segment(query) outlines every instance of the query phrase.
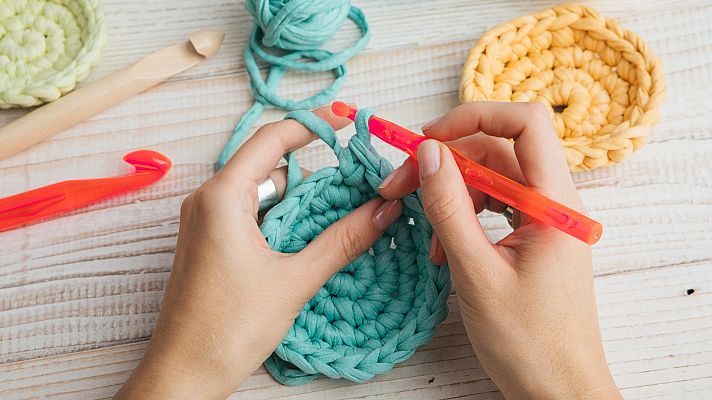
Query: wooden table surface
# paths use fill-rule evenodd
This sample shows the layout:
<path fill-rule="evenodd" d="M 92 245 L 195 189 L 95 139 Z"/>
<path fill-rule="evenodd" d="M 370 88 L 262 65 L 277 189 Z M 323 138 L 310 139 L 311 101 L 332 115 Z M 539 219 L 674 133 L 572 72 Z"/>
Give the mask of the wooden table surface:
<path fill-rule="evenodd" d="M 0 160 L 0 197 L 65 179 L 116 175 L 125 171 L 120 156 L 135 148 L 151 148 L 169 155 L 175 165 L 166 178 L 154 186 L 87 207 L 61 218 L 0 234 L 0 398 L 94 399 L 111 397 L 139 362 L 156 320 L 173 257 L 180 201 L 213 173 L 213 163 L 236 122 L 252 102 L 241 54 L 252 23 L 242 1 L 146 0 L 103 0 L 110 27 L 110 43 L 89 81 L 125 66 L 150 52 L 183 39 L 194 31 L 211 26 L 226 31 L 226 41 L 216 57 L 11 159 Z M 605 236 L 594 249 L 594 269 L 604 345 L 616 382 L 627 399 L 674 398 L 695 399 L 712 398 L 712 53 L 712 3 L 697 1 L 649 1 L 605 0 L 589 4 L 642 36 L 663 61 L 668 92 L 659 125 L 652 131 L 648 145 L 618 166 L 575 174 L 575 180 L 591 213 L 606 226 Z M 348 64 L 349 75 L 340 97 L 376 108 L 379 113 L 413 128 L 455 106 L 461 66 L 471 45 L 491 26 L 555 4 L 548 1 L 504 1 L 489 6 L 472 0 L 422 1 L 355 1 L 367 14 L 374 36 L 365 52 Z M 321 399 L 344 398 L 405 399 L 500 398 L 498 390 L 482 371 L 468 343 L 453 294 L 449 319 L 439 327 L 433 341 L 391 372 L 364 385 L 324 378 L 300 387 L 280 386 L 263 368 L 254 373 L 234 397 L 244 399 Z M 330 84 L 330 74 L 290 74 L 280 88 L 280 94 L 298 99 Z M 312 169 L 335 162 L 325 145 L 315 143 L 299 153 L 303 166 Z M 481 219 L 492 239 L 508 233 L 502 217 L 488 214 Z M 332 43 L 334 48 L 343 47 L 357 36 L 356 28 L 349 23 Z M 0 126 L 25 113 L 20 110 L 0 111 Z M 403 157 L 378 143 L 377 148 L 396 162 Z M 265 112 L 259 123 L 280 119 L 281 112 Z"/>

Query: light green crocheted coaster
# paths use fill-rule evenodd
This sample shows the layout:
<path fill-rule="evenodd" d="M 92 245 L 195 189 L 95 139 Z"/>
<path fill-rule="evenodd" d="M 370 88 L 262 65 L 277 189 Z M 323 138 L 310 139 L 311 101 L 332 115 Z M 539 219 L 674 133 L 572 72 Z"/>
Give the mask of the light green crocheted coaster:
<path fill-rule="evenodd" d="M 107 29 L 103 12 L 97 0 L 0 0 L 0 108 L 29 107 L 52 101 L 74 89 L 77 83 L 88 75 L 92 66 L 96 64 L 107 41 Z"/>

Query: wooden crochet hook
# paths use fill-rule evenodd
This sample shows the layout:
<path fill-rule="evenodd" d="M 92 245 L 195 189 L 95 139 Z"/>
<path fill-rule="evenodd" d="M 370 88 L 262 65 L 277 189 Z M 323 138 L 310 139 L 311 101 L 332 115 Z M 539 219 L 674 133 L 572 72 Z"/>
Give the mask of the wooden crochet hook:
<path fill-rule="evenodd" d="M 86 85 L 55 101 L 39 108 L 13 121 L 0 129 L 0 160 L 14 155 L 111 107 L 166 80 L 170 77 L 187 69 L 201 62 L 217 53 L 224 39 L 224 33 L 215 31 L 204 30 L 192 34 L 188 40 L 157 51 L 145 57 L 136 63 Z"/>

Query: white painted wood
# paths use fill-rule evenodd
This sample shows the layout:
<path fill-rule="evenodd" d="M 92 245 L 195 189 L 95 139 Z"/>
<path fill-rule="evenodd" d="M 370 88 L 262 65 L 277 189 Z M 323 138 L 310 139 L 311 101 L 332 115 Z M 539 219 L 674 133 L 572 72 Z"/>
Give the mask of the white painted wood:
<path fill-rule="evenodd" d="M 596 282 L 601 325 L 606 353 L 617 383 L 627 399 L 644 399 L 664 394 L 669 398 L 704 398 L 712 394 L 712 378 L 709 374 L 712 363 L 712 314 L 708 311 L 712 304 L 712 296 L 707 289 L 712 283 L 712 263 L 699 263 L 600 276 Z M 279 398 L 302 399 L 362 398 L 407 399 L 437 399 L 470 396 L 474 398 L 500 398 L 494 386 L 481 369 L 472 351 L 462 325 L 455 295 L 450 298 L 451 311 L 448 318 L 439 328 L 432 342 L 421 349 L 410 359 L 395 367 L 393 371 L 366 384 L 354 384 L 344 380 L 320 379 L 304 386 L 288 387 L 276 384 L 263 368 L 255 372 L 234 395 L 235 399 L 270 399 Z M 138 363 L 146 346 L 146 342 L 129 344 L 7 364 L 0 366 L 0 398 L 102 398 L 111 396 Z M 698 288 L 694 294 L 686 295 L 686 288 Z"/>
<path fill-rule="evenodd" d="M 241 56 L 251 22 L 240 0 L 227 2 L 104 0 L 110 25 L 110 44 L 91 80 L 122 67 L 152 51 L 208 26 L 224 30 L 228 36 L 218 56 L 15 157 L 0 161 L 0 197 L 64 179 L 122 174 L 121 155 L 134 148 L 154 148 L 172 157 L 175 168 L 160 183 L 27 228 L 0 233 L 0 398 L 109 398 L 139 360 L 156 319 L 172 258 L 181 199 L 212 174 L 212 165 L 233 126 L 252 101 Z M 712 383 L 712 301 L 709 276 L 712 265 L 712 179 L 712 105 L 712 6 L 710 2 L 604 0 L 590 4 L 642 36 L 662 60 L 669 92 L 659 125 L 651 134 L 649 145 L 618 166 L 574 175 L 590 212 L 605 225 L 605 235 L 593 252 L 605 346 L 617 381 L 627 398 L 710 398 Z M 424 1 L 356 1 L 365 10 L 374 33 L 366 52 L 349 63 L 349 76 L 341 98 L 376 108 L 380 114 L 414 128 L 456 105 L 460 69 L 469 48 L 488 27 L 555 4 L 547 1 L 485 3 L 470 0 Z M 499 393 L 477 366 L 454 310 L 450 322 L 441 327 L 436 340 L 390 374 L 363 385 L 324 379 L 296 389 L 279 386 L 261 369 L 242 387 L 240 398 L 456 398 L 499 398 Z M 293 74 L 286 79 L 279 92 L 289 97 L 304 97 L 329 84 L 330 75 Z M 298 155 L 304 167 L 314 169 L 334 161 L 325 145 L 314 143 Z M 509 232 L 501 216 L 486 215 L 481 220 L 494 240 Z M 344 47 L 357 33 L 348 25 L 331 46 Z M 376 147 L 394 162 L 404 158 L 394 150 L 376 142 Z M 25 111 L 0 111 L 2 125 Z M 278 119 L 282 114 L 272 110 L 261 117 L 260 123 Z M 689 287 L 697 291 L 691 296 L 683 295 Z"/>

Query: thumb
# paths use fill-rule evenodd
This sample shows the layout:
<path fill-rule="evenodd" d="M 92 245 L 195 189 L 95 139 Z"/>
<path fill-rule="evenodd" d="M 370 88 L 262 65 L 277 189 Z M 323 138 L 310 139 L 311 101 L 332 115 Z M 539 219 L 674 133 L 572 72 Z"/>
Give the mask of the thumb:
<path fill-rule="evenodd" d="M 462 265 L 471 265 L 474 260 L 495 256 L 496 252 L 487 238 L 477 218 L 472 201 L 461 174 L 449 148 L 436 140 L 426 140 L 418 147 L 419 170 L 422 202 L 425 213 L 435 232 L 444 250 L 448 260 L 455 267 Z"/>
<path fill-rule="evenodd" d="M 293 278 L 311 292 L 310 297 L 334 274 L 366 252 L 390 225 L 394 223 L 403 212 L 403 203 L 399 200 L 384 200 L 379 197 L 369 201 L 351 212 L 331 225 L 300 252 L 289 257 L 289 266 L 288 270 L 296 274 Z"/>

